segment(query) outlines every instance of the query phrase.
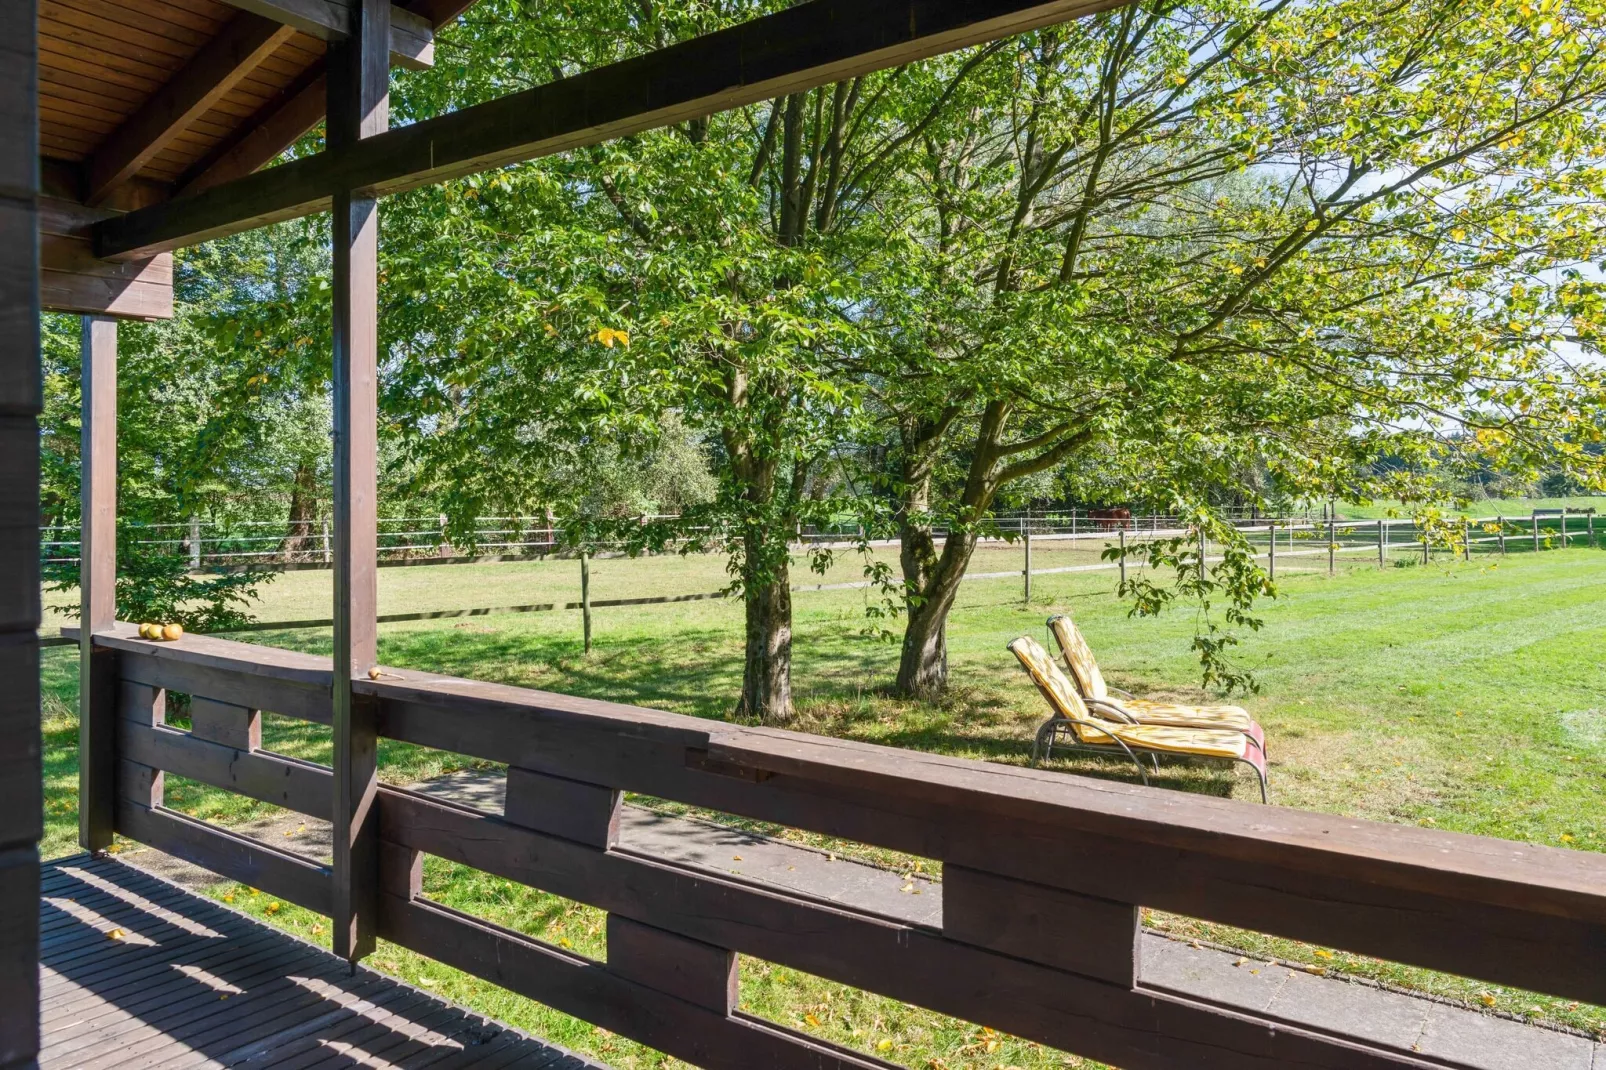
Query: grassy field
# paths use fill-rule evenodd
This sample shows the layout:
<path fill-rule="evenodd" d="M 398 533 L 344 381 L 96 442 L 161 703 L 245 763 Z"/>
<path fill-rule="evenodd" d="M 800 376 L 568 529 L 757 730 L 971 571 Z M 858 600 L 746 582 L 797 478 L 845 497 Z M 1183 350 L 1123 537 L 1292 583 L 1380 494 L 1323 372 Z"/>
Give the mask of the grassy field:
<path fill-rule="evenodd" d="M 1492 518 L 1496 516 L 1527 517 L 1535 510 L 1550 510 L 1564 508 L 1581 512 L 1590 509 L 1606 511 L 1606 497 L 1576 496 L 1549 498 L 1485 499 L 1457 505 L 1443 510 L 1449 515 L 1465 515 L 1472 518 Z M 1373 519 L 1385 517 L 1409 517 L 1415 508 L 1396 501 L 1379 501 L 1367 505 L 1339 504 L 1336 514 L 1345 519 Z"/>
<path fill-rule="evenodd" d="M 1265 606 L 1266 628 L 1245 640 L 1241 659 L 1257 669 L 1262 691 L 1243 700 L 1268 729 L 1275 804 L 1503 837 L 1577 850 L 1606 850 L 1606 677 L 1606 552 L 1581 548 L 1495 560 L 1292 575 L 1280 580 L 1282 598 Z M 827 591 L 797 596 L 795 684 L 805 730 L 1010 764 L 1024 762 L 1042 703 L 1002 647 L 1017 634 L 1041 634 L 1047 614 L 1068 610 L 1080 621 L 1114 684 L 1151 697 L 1203 698 L 1187 645 L 1194 623 L 1188 614 L 1134 621 L 1113 597 L 1107 572 L 1038 577 L 1031 606 L 1022 606 L 1018 581 L 967 583 L 950 627 L 954 691 L 940 706 L 893 701 L 880 694 L 895 665 L 896 647 L 864 637 L 864 591 Z M 381 659 L 392 664 L 638 703 L 706 717 L 727 717 L 740 672 L 740 605 L 715 601 L 597 611 L 593 654 L 581 653 L 577 613 L 557 612 L 390 625 L 381 631 Z M 745 1009 L 913 1067 L 1083 1067 L 1071 1057 L 762 962 L 743 960 L 742 996 Z M 1380 980 L 1594 1031 L 1606 1029 L 1602 1010 L 1171 916 L 1150 914 L 1149 925 L 1281 960 Z M 628 1068 L 664 1065 L 658 1054 L 387 944 L 370 962 L 453 999 Z M 425 891 L 445 903 L 600 958 L 603 954 L 599 912 L 430 859 Z M 574 562 L 384 570 L 389 595 L 454 605 L 564 600 L 560 587 Z M 74 850 L 76 672 L 71 650 L 46 654 L 47 856 Z M 227 824 L 272 814 L 273 808 L 170 778 L 168 805 Z M 660 560 L 599 562 L 596 580 L 639 595 L 664 587 L 696 590 L 702 574 L 663 574 Z M 383 778 L 403 784 L 471 763 L 454 756 L 386 742 L 380 751 Z M 310 938 L 327 940 L 321 919 L 231 884 L 213 893 Z M 1248 774 L 1175 766 L 1160 781 L 1169 788 L 1256 799 Z M 266 745 L 311 760 L 328 760 L 327 730 L 269 716 Z M 270 587 L 263 617 L 300 617 L 327 573 L 298 573 Z M 253 641 L 327 652 L 327 631 L 255 633 Z M 1097 776 L 1126 777 L 1129 770 L 1085 760 L 1062 768 Z"/>

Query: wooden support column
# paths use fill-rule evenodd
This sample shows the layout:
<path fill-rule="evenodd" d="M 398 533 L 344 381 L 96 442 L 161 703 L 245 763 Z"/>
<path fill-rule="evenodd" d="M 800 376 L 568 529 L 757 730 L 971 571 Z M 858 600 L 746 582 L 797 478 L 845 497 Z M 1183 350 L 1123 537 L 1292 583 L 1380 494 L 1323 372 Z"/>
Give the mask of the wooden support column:
<path fill-rule="evenodd" d="M 373 950 L 379 864 L 375 813 L 377 736 L 373 703 L 352 694 L 352 679 L 365 677 L 377 662 L 377 279 L 378 209 L 376 199 L 339 188 L 333 195 L 334 539 L 334 606 L 333 703 L 334 773 L 332 934 L 334 951 L 354 962 Z M 384 131 L 388 125 L 389 0 L 362 0 L 352 6 L 355 23 L 349 37 L 329 50 L 328 141 L 332 152 Z"/>
<path fill-rule="evenodd" d="M 115 787 L 116 652 L 94 646 L 93 633 L 110 627 L 115 620 L 116 531 L 117 323 L 108 317 L 83 316 L 81 340 L 81 533 L 80 556 L 81 619 L 79 741 L 79 817 L 81 846 L 90 851 L 102 851 L 112 843 Z"/>
<path fill-rule="evenodd" d="M 34 1067 L 39 1045 L 39 840 L 42 829 L 41 754 L 38 626 L 40 622 L 39 521 L 39 414 L 42 402 L 39 352 L 37 30 L 37 0 L 5 0 L 0 3 L 0 233 L 0 554 L 5 562 L 0 571 L 0 731 L 0 1068 Z"/>

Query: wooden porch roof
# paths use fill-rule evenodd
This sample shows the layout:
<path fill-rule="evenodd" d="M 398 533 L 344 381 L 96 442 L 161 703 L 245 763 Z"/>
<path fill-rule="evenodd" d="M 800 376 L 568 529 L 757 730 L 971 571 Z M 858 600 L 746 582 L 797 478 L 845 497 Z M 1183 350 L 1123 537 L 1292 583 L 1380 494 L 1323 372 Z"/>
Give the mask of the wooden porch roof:
<path fill-rule="evenodd" d="M 172 259 L 158 254 L 116 265 L 97 258 L 90 245 L 91 227 L 113 215 L 182 197 L 248 175 L 271 161 L 322 120 L 326 106 L 325 55 L 330 43 L 345 38 L 352 0 L 41 0 L 37 33 L 39 94 L 38 137 L 42 185 L 40 222 L 43 307 L 47 309 L 157 319 L 172 315 Z M 460 14 L 473 0 L 409 0 L 391 7 L 391 63 L 417 69 L 433 63 L 433 29 Z"/>
<path fill-rule="evenodd" d="M 115 135 L 184 72 L 211 63 L 211 93 L 198 94 L 197 115 L 175 125 L 170 134 L 133 164 L 133 176 L 176 187 L 197 176 L 257 115 L 294 90 L 306 71 L 323 57 L 325 43 L 305 32 L 273 23 L 214 0 L 42 0 L 40 11 L 40 150 L 45 157 L 86 166 L 115 145 Z M 261 42 L 257 62 L 225 66 L 213 55 L 219 47 L 237 49 L 246 38 Z"/>

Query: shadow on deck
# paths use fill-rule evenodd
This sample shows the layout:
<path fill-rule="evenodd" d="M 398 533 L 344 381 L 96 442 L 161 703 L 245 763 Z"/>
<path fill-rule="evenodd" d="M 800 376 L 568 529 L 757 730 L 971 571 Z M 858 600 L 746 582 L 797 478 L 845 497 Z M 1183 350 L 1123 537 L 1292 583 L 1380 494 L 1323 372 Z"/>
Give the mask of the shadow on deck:
<path fill-rule="evenodd" d="M 184 1069 L 209 1067 L 246 1067 L 277 1070 L 355 1066 L 441 1070 L 472 1066 L 478 1070 L 607 1070 L 596 1064 L 360 966 L 354 972 L 336 956 L 115 860 L 83 856 L 43 866 L 41 899 L 42 985 L 40 1068 Z"/>

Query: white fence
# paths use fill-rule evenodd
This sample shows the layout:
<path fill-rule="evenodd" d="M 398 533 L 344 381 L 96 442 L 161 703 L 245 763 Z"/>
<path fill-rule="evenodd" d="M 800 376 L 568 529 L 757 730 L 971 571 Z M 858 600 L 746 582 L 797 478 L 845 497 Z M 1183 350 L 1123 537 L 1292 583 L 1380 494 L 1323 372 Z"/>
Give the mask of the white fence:
<path fill-rule="evenodd" d="M 1326 555 L 1336 560 L 1375 552 L 1380 563 L 1410 555 L 1461 554 L 1561 547 L 1596 541 L 1595 511 L 1544 510 L 1521 516 L 1450 522 L 1429 533 L 1412 518 L 1349 520 L 1308 516 L 1236 518 L 1232 522 L 1274 569 L 1277 562 Z M 158 547 L 187 556 L 195 569 L 241 567 L 318 568 L 330 565 L 331 536 L 327 520 L 292 524 L 282 521 L 240 522 L 221 527 L 193 519 L 187 523 L 134 525 L 136 545 Z M 472 541 L 458 548 L 446 537 L 444 517 L 382 518 L 379 522 L 379 553 L 382 564 L 419 564 L 542 557 L 560 550 L 561 536 L 543 517 L 479 517 Z M 994 516 L 982 544 L 1017 543 L 1029 558 L 1033 542 L 1041 551 L 1059 542 L 1085 546 L 1095 555 L 1107 545 L 1184 535 L 1187 529 L 1176 516 L 1127 515 L 1125 510 L 1074 510 L 1047 513 L 1017 512 Z M 799 547 L 846 547 L 858 544 L 863 532 L 849 524 L 799 529 L 793 536 Z M 75 563 L 79 546 L 76 527 L 48 526 L 41 528 L 44 563 Z M 1033 574 L 1121 567 L 1120 563 L 1100 560 L 1031 570 Z M 1019 572 L 977 574 L 976 579 L 1020 574 L 1030 567 L 1024 559 Z M 897 539 L 875 539 L 870 545 L 895 547 Z"/>

